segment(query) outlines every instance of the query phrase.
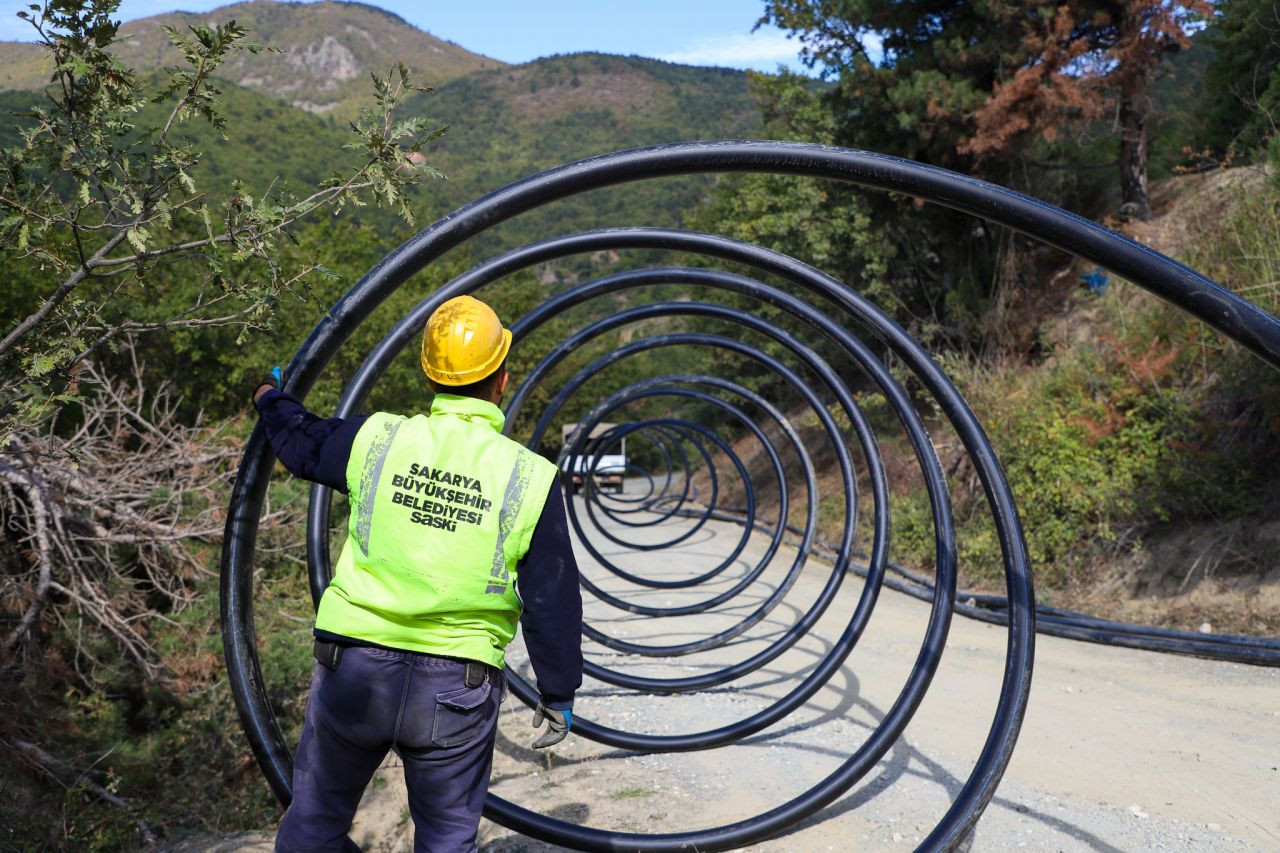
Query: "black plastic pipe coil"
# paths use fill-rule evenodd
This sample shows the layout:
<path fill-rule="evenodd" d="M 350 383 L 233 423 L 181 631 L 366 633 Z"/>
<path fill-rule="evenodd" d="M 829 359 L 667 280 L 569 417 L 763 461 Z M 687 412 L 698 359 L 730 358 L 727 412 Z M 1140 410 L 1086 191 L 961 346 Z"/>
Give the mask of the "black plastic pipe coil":
<path fill-rule="evenodd" d="M 1115 621 L 1043 604 L 1036 604 L 1036 633 L 1094 643 L 1262 666 L 1280 666 L 1280 638 L 1197 632 Z M 1007 600 L 1003 596 L 958 589 L 954 612 L 966 617 L 993 624 L 1007 624 Z M 932 582 L 924 575 L 890 561 L 884 583 L 886 587 L 921 600 L 932 598 Z M 718 509 L 710 515 L 712 519 L 742 525 L 747 523 L 745 513 L 739 509 Z M 835 548 L 819 537 L 812 546 L 812 551 L 826 559 L 834 558 Z M 772 536 L 776 531 L 776 524 L 758 519 L 754 526 Z M 705 508 L 668 510 L 674 514 L 705 514 Z M 865 564 L 852 562 L 849 570 L 864 577 L 867 570 Z M 787 526 L 787 531 L 796 537 L 804 533 L 799 527 Z"/>
<path fill-rule="evenodd" d="M 911 673 L 875 730 L 828 777 L 776 809 L 719 827 L 665 834 L 611 832 L 560 821 L 490 795 L 485 812 L 493 820 L 539 839 L 584 850 L 725 850 L 774 836 L 837 799 L 864 777 L 896 742 L 922 700 L 942 656 L 953 611 L 1008 626 L 1000 700 L 972 772 L 920 848 L 950 849 L 965 839 L 992 796 L 1012 753 L 1029 694 L 1036 627 L 1062 636 L 1275 664 L 1278 642 L 1139 628 L 1035 605 L 1026 550 L 1012 494 L 979 422 L 948 378 L 906 331 L 862 296 L 819 270 L 777 252 L 713 235 L 659 228 L 628 228 L 563 235 L 507 252 L 435 289 L 387 332 L 351 378 L 335 414 L 353 415 L 396 355 L 414 344 L 431 312 L 444 301 L 557 259 L 603 252 L 653 251 L 702 257 L 752 274 L 699 267 L 651 266 L 602 277 L 555 294 L 512 324 L 513 351 L 549 322 L 585 305 L 628 306 L 569 334 L 541 357 L 507 405 L 508 425 L 535 420 L 525 443 L 537 450 L 554 423 L 577 419 L 558 457 L 566 471 L 584 465 L 583 500 L 568 503 L 579 542 L 606 573 L 639 589 L 695 589 L 717 579 L 731 586 L 692 604 L 660 607 L 636 603 L 584 578 L 584 590 L 612 608 L 654 619 L 710 612 L 754 585 L 786 545 L 796 553 L 782 578 L 730 628 L 684 643 L 657 646 L 622 639 L 586 624 L 586 637 L 617 654 L 665 660 L 724 646 L 747 634 L 779 606 L 814 553 L 832 564 L 817 598 L 758 653 L 722 669 L 679 678 L 641 677 L 588 660 L 587 674 L 601 682 L 641 692 L 681 693 L 732 682 L 763 667 L 805 637 L 853 574 L 863 582 L 845 629 L 797 686 L 766 709 L 713 730 L 677 735 L 649 735 L 613 729 L 575 715 L 574 733 L 620 748 L 649 751 L 699 750 L 733 743 L 787 718 L 830 681 L 859 641 L 883 585 L 931 601 L 930 615 Z M 1029 197 L 947 171 L 877 154 L 796 143 L 730 141 L 677 144 L 625 151 L 573 163 L 520 181 L 476 200 L 432 225 L 386 257 L 334 306 L 289 364 L 286 390 L 303 398 L 347 339 L 389 295 L 449 250 L 515 215 L 578 193 L 626 182 L 704 172 L 770 172 L 839 180 L 911 195 L 1004 225 L 1093 262 L 1181 307 L 1280 367 L 1280 322 L 1196 272 L 1100 226 Z M 290 801 L 291 753 L 271 712 L 255 648 L 252 555 L 273 459 L 260 426 L 247 444 L 231 500 L 223 549 L 221 591 L 224 650 L 240 719 L 264 774 L 282 804 Z M 1006 596 L 956 592 L 956 540 L 946 479 L 917 407 L 922 393 L 958 439 L 978 473 L 1001 548 Z M 792 405 L 802 404 L 829 446 L 843 497 L 840 542 L 817 539 L 818 492 L 814 461 L 784 406 L 731 377 L 703 372 L 661 373 L 622 383 L 601 399 L 582 404 L 594 380 L 623 365 L 647 364 L 671 347 L 715 351 L 715 364 L 749 365 Z M 930 579 L 890 563 L 889 486 L 874 427 L 859 402 L 869 393 L 882 400 L 913 451 L 933 521 L 936 571 Z M 710 521 L 735 521 L 743 533 L 718 560 L 695 576 L 673 580 L 645 577 L 602 551 L 657 554 L 688 541 Z M 306 530 L 312 599 L 328 585 L 329 490 L 313 487 Z M 647 449 L 648 468 L 629 463 L 627 473 L 643 494 L 602 495 L 592 461 L 628 440 Z M 764 455 L 768 476 L 757 481 L 738 449 L 744 437 Z M 758 532 L 769 538 L 761 557 L 739 572 L 749 537 Z M 602 353 L 565 380 L 562 374 L 583 348 Z M 530 705 L 537 701 L 533 688 L 509 670 L 513 692 Z M 554 383 L 557 393 L 521 422 L 538 389 Z M 681 297 L 636 305 L 643 294 L 678 287 Z M 803 522 L 789 516 L 793 497 L 805 508 Z M 619 337 L 621 330 L 653 330 L 660 333 Z M 885 367 L 887 357 L 901 367 L 897 376 Z M 677 529 L 655 542 L 656 530 Z"/>

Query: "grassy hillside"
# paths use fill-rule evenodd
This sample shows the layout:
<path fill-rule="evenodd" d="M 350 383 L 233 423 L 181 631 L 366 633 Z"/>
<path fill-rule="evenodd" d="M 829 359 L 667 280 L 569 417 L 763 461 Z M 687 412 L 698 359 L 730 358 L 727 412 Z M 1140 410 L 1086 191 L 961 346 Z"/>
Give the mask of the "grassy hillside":
<path fill-rule="evenodd" d="M 234 20 L 253 29 L 253 39 L 280 51 L 240 55 L 221 69 L 221 74 L 239 85 L 277 96 L 302 109 L 347 118 L 358 114 L 359 105 L 367 99 L 370 72 L 384 72 L 390 63 L 401 62 L 415 69 L 422 84 L 434 85 L 477 70 L 504 67 L 502 62 L 467 51 L 458 45 L 423 32 L 392 13 L 362 3 L 332 1 L 313 3 L 248 2 L 225 6 L 206 13 L 174 12 L 128 22 L 121 27 L 121 39 L 117 44 L 120 58 L 143 73 L 179 63 L 181 56 L 169 43 L 161 25 L 181 30 L 193 22 Z M 46 83 L 50 73 L 42 51 L 32 45 L 0 41 L 0 89 L 34 89 Z"/>

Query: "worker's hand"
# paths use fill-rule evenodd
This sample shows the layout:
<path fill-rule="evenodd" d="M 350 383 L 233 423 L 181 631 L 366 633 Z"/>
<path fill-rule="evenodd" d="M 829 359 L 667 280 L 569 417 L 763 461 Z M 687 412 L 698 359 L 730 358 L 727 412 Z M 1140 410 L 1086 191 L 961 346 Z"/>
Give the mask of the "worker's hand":
<path fill-rule="evenodd" d="M 548 725 L 548 731 L 542 734 L 532 745 L 534 749 L 543 749 L 557 744 L 563 740 L 569 732 L 572 722 L 572 710 L 556 710 L 545 707 L 540 701 L 536 708 L 532 724 L 535 729 L 540 727 L 545 719 Z"/>
<path fill-rule="evenodd" d="M 253 403 L 256 405 L 261 397 L 269 390 L 274 389 L 279 389 L 283 383 L 283 374 L 282 369 L 278 366 L 274 366 L 268 374 L 263 377 L 253 394 Z"/>

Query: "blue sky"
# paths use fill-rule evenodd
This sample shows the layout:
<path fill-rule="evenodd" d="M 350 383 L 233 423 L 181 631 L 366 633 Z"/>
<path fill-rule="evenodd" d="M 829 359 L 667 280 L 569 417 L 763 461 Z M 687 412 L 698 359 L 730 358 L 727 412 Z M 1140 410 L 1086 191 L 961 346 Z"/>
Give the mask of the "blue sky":
<path fill-rule="evenodd" d="M 651 0 L 624 2 L 617 0 L 447 0 L 373 0 L 371 4 L 392 11 L 416 26 L 471 50 L 512 64 L 547 55 L 590 50 L 618 54 L 635 54 L 682 63 L 775 71 L 780 63 L 800 72 L 799 44 L 774 28 L 752 29 L 763 10 L 762 0 Z M 207 11 L 227 4 L 218 0 L 122 0 L 119 15 L 124 21 L 173 10 Z M 0 0 L 0 39 L 28 39 L 29 27 L 15 16 L 33 0 Z"/>

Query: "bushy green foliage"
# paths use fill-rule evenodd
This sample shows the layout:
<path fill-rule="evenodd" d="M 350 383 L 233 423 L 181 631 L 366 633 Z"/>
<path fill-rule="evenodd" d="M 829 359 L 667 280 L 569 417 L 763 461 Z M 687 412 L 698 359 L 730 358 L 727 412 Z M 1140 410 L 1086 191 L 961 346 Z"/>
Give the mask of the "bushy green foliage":
<path fill-rule="evenodd" d="M 424 117 L 393 118 L 394 109 L 405 96 L 418 89 L 406 68 L 374 82 L 373 102 L 352 125 L 355 167 L 325 176 L 318 189 L 249 186 L 237 175 L 215 199 L 200 190 L 193 174 L 203 159 L 195 140 L 181 131 L 194 122 L 206 125 L 206 134 L 227 135 L 216 72 L 240 52 L 261 52 L 237 22 L 166 29 L 168 39 L 186 61 L 152 79 L 141 79 L 112 52 L 120 23 L 113 19 L 119 0 L 81 0 L 37 5 L 23 13 L 55 66 L 50 88 L 19 116 L 18 143 L 0 150 L 0 264 L 23 268 L 30 283 L 0 337 L 0 437 L 8 441 L 14 429 L 38 423 L 76 397 L 74 372 L 79 364 L 140 335 L 179 328 L 234 327 L 242 331 L 265 323 L 280 296 L 327 270 L 310 260 L 297 269 L 279 265 L 280 246 L 295 223 L 322 210 L 382 204 L 413 221 L 405 190 L 421 174 L 437 174 L 420 153 L 444 129 L 430 130 Z M 151 275 L 160 268 L 177 269 L 176 276 Z"/>
<path fill-rule="evenodd" d="M 1186 413 L 1162 386 L 1137 383 L 1122 368 L 1120 352 L 1102 353 L 1082 348 L 1044 368 L 998 368 L 955 360 L 949 367 L 984 426 L 1003 465 L 1019 509 L 1037 582 L 1049 587 L 1061 586 L 1074 567 L 1084 564 L 1101 548 L 1124 543 L 1125 525 L 1150 511 L 1156 481 L 1172 455 L 1171 439 L 1185 426 Z M 968 576 L 991 580 L 1002 573 L 1001 550 L 983 497 L 962 490 L 956 504 L 961 564 Z M 907 509 L 900 541 L 920 554 L 922 546 L 932 547 L 932 526 L 921 528 L 922 514 Z"/>
<path fill-rule="evenodd" d="M 872 298 L 892 302 L 895 294 L 888 284 L 896 251 L 884 238 L 882 223 L 876 221 L 865 198 L 844 184 L 776 174 L 731 175 L 722 180 L 726 187 L 685 219 L 689 227 L 722 235 L 750 243 L 764 245 L 823 270 L 850 270 L 854 275 L 844 282 Z"/>
<path fill-rule="evenodd" d="M 1091 306 L 1088 338 L 1052 348 L 1044 364 L 991 364 L 960 357 L 947 358 L 945 364 L 988 433 L 1008 477 L 1023 522 L 1037 583 L 1048 589 L 1059 588 L 1103 554 L 1140 545 L 1142 534 L 1158 524 L 1227 519 L 1253 513 L 1277 498 L 1276 482 L 1280 469 L 1280 377 L 1274 369 L 1171 306 L 1114 289 Z M 1187 260 L 1269 311 L 1280 307 L 1274 276 L 1280 259 L 1280 193 L 1264 184 L 1246 182 L 1234 195 L 1224 217 L 1206 228 L 1187 252 Z M 955 494 L 962 572 L 978 582 L 995 582 L 1001 573 L 999 545 L 975 480 L 961 475 Z M 930 565 L 933 558 L 933 527 L 921 489 L 897 495 L 894 504 L 894 549 L 908 563 Z"/>
<path fill-rule="evenodd" d="M 1220 14 L 1205 36 L 1214 51 L 1206 72 L 1207 102 L 1203 111 L 1205 139 L 1201 142 L 1222 158 L 1233 147 L 1237 154 L 1248 155 L 1258 150 L 1275 132 L 1275 118 L 1280 106 L 1280 36 L 1277 32 L 1276 7 L 1270 0 L 1227 0 L 1218 4 Z"/>

